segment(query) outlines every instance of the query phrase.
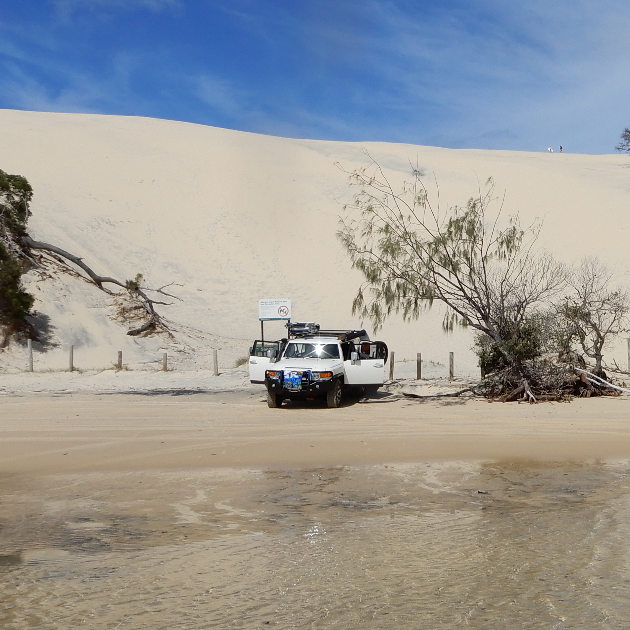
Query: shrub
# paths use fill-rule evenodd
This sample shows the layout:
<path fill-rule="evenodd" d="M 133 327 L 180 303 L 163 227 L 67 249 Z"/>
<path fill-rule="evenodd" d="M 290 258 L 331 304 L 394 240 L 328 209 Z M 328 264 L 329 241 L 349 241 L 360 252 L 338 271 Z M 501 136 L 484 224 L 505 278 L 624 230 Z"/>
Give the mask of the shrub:
<path fill-rule="evenodd" d="M 21 282 L 22 269 L 18 260 L 9 253 L 5 245 L 0 241 L 0 326 L 6 328 L 5 337 L 10 334 L 26 330 L 28 327 L 25 320 L 34 302 L 34 298 L 23 289 Z"/>
<path fill-rule="evenodd" d="M 539 317 L 531 317 L 517 325 L 512 322 L 506 322 L 501 331 L 501 336 L 504 341 L 501 350 L 492 338 L 484 334 L 478 334 L 475 339 L 475 351 L 479 360 L 479 365 L 483 374 L 487 374 L 499 371 L 511 366 L 506 359 L 506 354 L 512 357 L 516 365 L 521 365 L 526 362 L 539 358 L 543 350 L 543 320 Z"/>
<path fill-rule="evenodd" d="M 0 333 L 0 345 L 5 345 L 9 337 L 13 334 L 30 330 L 26 320 L 35 299 L 22 288 L 21 279 L 23 269 L 18 255 L 21 250 L 20 237 L 26 235 L 26 223 L 30 215 L 29 204 L 32 197 L 32 188 L 24 176 L 12 175 L 0 170 Z"/>

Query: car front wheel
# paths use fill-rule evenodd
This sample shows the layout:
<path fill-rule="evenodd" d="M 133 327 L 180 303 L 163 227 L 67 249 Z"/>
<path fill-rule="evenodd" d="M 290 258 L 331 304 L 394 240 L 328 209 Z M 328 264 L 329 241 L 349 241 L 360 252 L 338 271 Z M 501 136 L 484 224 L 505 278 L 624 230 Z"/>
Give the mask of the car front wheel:
<path fill-rule="evenodd" d="M 277 408 L 281 407 L 282 403 L 282 399 L 278 395 L 276 392 L 267 391 L 267 403 L 269 408 Z"/>
<path fill-rule="evenodd" d="M 341 403 L 342 393 L 342 384 L 341 380 L 336 380 L 331 389 L 327 393 L 327 408 L 336 408 L 340 407 Z"/>

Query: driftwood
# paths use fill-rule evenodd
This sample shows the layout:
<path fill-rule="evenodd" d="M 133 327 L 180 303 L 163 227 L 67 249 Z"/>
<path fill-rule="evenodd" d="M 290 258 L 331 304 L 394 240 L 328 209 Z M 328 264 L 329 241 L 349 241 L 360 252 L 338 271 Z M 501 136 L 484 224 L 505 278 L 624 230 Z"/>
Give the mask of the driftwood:
<path fill-rule="evenodd" d="M 576 397 L 617 396 L 623 393 L 630 393 L 630 389 L 616 385 L 591 372 L 578 367 L 558 364 L 549 360 L 538 360 L 540 361 L 521 365 L 519 369 L 507 369 L 487 375 L 478 385 L 468 387 L 454 392 L 430 395 L 401 392 L 405 398 L 416 399 L 437 399 L 455 397 L 468 393 L 497 402 L 511 402 L 515 401 L 532 403 L 545 402 L 567 402 Z"/>
<path fill-rule="evenodd" d="M 527 380 L 523 379 L 519 385 L 511 391 L 499 398 L 500 402 L 511 402 L 519 399 L 526 400 L 531 403 L 537 403 L 537 398 L 532 392 Z"/>
<path fill-rule="evenodd" d="M 410 393 L 406 392 L 402 392 L 403 396 L 410 398 L 420 399 L 439 398 L 457 397 L 465 393 L 469 393 L 478 394 L 475 388 L 469 387 L 464 389 L 454 392 L 438 394 L 434 394 L 426 395 Z"/>
<path fill-rule="evenodd" d="M 170 330 L 155 310 L 154 305 L 170 305 L 170 302 L 157 301 L 149 297 L 144 290 L 139 287 L 130 288 L 128 284 L 109 276 L 102 276 L 96 273 L 80 258 L 63 249 L 45 242 L 36 241 L 28 236 L 22 236 L 21 241 L 23 246 L 29 250 L 40 250 L 50 252 L 69 261 L 84 271 L 92 282 L 101 290 L 111 295 L 114 293 L 102 285 L 111 284 L 127 290 L 139 300 L 148 318 L 146 322 L 140 326 L 127 331 L 127 335 L 136 336 L 148 331 L 162 330 L 170 334 Z M 172 298 L 174 297 L 164 291 L 165 287 L 171 285 L 165 285 L 153 291 Z"/>
<path fill-rule="evenodd" d="M 602 387 L 607 387 L 619 392 L 630 393 L 630 389 L 618 386 L 611 383 L 593 373 L 587 371 L 579 368 L 574 368 L 580 375 L 580 380 L 586 380 L 590 383 L 593 383 Z"/>
<path fill-rule="evenodd" d="M 542 360 L 522 365 L 517 369 L 507 369 L 486 376 L 478 388 L 484 396 L 492 400 L 504 402 L 519 401 L 527 401 L 531 403 L 543 401 L 567 401 L 575 397 L 614 396 L 630 390 L 613 384 L 599 376 L 574 365 L 561 365 L 548 360 Z"/>

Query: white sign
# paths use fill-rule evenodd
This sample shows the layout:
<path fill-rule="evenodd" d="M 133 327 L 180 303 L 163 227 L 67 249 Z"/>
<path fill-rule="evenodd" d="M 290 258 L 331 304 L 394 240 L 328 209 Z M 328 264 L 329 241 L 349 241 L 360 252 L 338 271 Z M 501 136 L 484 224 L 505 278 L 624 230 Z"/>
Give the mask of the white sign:
<path fill-rule="evenodd" d="M 259 321 L 278 320 L 291 320 L 291 303 L 290 299 L 279 298 L 277 299 L 263 299 L 259 300 Z"/>

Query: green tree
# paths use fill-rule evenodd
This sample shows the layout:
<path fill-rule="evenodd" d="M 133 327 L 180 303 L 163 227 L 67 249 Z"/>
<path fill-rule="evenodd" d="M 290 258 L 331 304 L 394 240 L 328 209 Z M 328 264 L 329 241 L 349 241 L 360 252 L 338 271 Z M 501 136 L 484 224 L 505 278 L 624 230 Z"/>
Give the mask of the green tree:
<path fill-rule="evenodd" d="M 33 297 L 26 292 L 21 284 L 22 266 L 20 255 L 22 251 L 20 240 L 26 233 L 26 224 L 30 213 L 29 206 L 32 196 L 32 188 L 24 177 L 17 175 L 10 175 L 0 169 L 0 334 L 0 346 L 4 346 L 12 334 L 22 333 L 30 329 L 26 320 L 33 303 Z"/>
<path fill-rule="evenodd" d="M 506 319 L 501 335 L 503 342 L 503 353 L 495 341 L 485 333 L 480 333 L 475 336 L 475 352 L 478 357 L 482 374 L 487 374 L 511 367 L 505 356 L 511 356 L 522 362 L 536 359 L 540 356 L 544 346 L 542 322 L 539 317 L 532 315 L 525 318 L 517 324 Z"/>
<path fill-rule="evenodd" d="M 4 345 L 11 334 L 22 332 L 28 329 L 25 318 L 29 313 L 33 303 L 33 297 L 24 290 L 21 283 L 22 268 L 18 259 L 10 254 L 4 244 L 0 241 L 0 328 L 4 329 L 0 346 Z"/>
<path fill-rule="evenodd" d="M 16 238 L 26 233 L 26 224 L 30 215 L 29 205 L 33 194 L 31 186 L 23 176 L 7 174 L 0 169 L 0 232 L 5 242 L 10 238 Z"/>
<path fill-rule="evenodd" d="M 540 227 L 522 228 L 517 216 L 502 219 L 503 199 L 496 197 L 492 180 L 462 207 L 456 205 L 443 212 L 439 205 L 439 188 L 436 193 L 438 204 L 433 204 L 419 168 L 412 168 L 410 179 L 397 188 L 393 186 L 379 164 L 372 158 L 368 167 L 349 172 L 350 184 L 356 190 L 352 204 L 345 206 L 338 235 L 347 250 L 353 265 L 365 277 L 353 302 L 353 311 L 369 318 L 377 328 L 394 312 L 401 313 L 406 320 L 414 320 L 437 299 L 447 306 L 443 327 L 450 331 L 456 325 L 472 327 L 490 342 L 485 347 L 502 358 L 500 362 L 522 374 L 523 362 L 536 354 L 536 344 L 525 343 L 532 313 L 546 302 L 563 286 L 566 276 L 564 267 L 547 254 L 533 251 Z"/>
<path fill-rule="evenodd" d="M 614 148 L 618 151 L 625 152 L 630 152 L 630 128 L 625 128 L 621 135 L 621 140 L 619 144 Z"/>

